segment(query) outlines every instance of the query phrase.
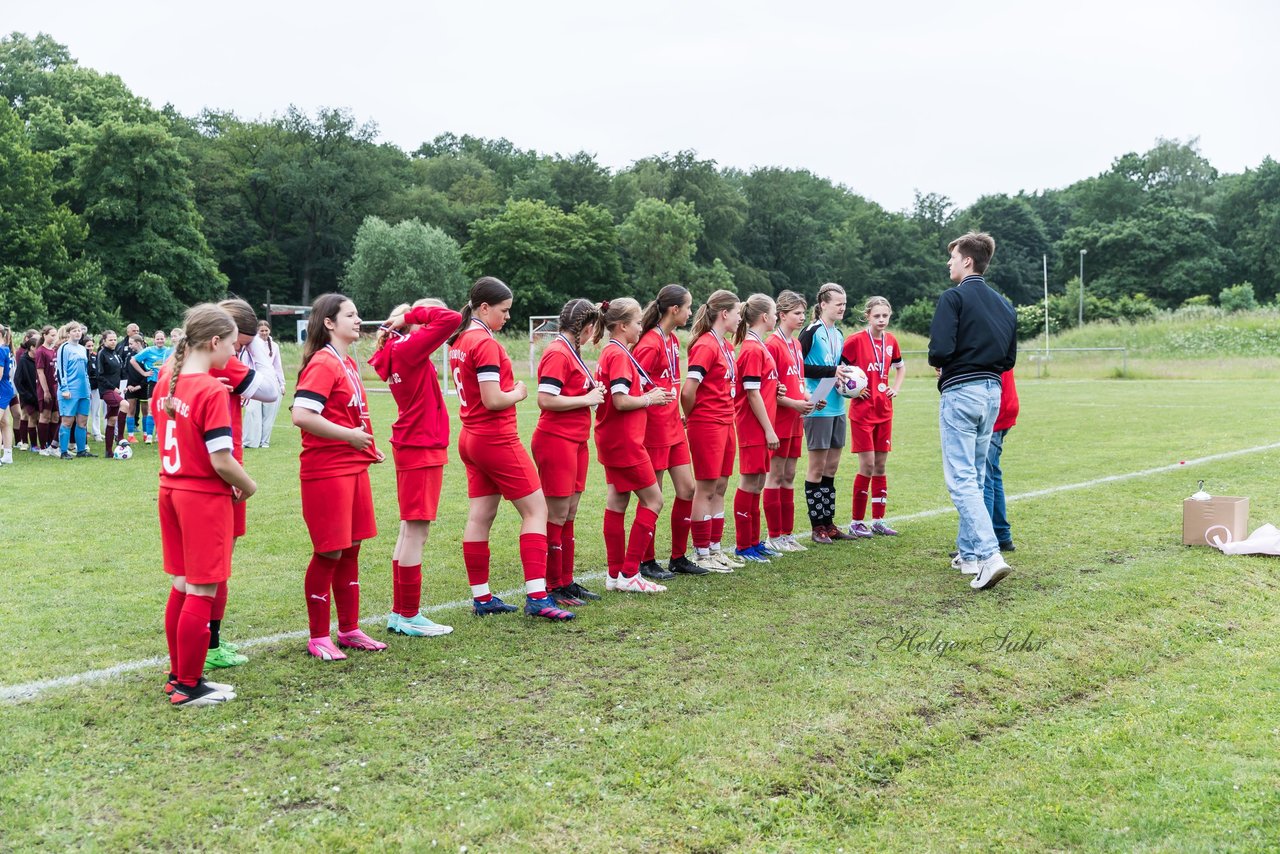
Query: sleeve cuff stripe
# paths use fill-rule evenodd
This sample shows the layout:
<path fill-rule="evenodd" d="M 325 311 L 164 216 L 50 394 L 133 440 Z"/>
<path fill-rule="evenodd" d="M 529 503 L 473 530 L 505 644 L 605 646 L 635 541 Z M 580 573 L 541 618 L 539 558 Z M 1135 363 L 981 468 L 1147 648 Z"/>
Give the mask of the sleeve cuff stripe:
<path fill-rule="evenodd" d="M 544 393 L 557 396 L 561 394 L 561 388 L 559 385 L 555 385 L 548 383 L 540 383 L 538 387 L 539 393 Z"/>
<path fill-rule="evenodd" d="M 294 399 L 294 406 L 313 411 L 319 413 L 323 411 L 325 405 L 324 402 L 304 397 L 300 394 Z"/>
<path fill-rule="evenodd" d="M 231 451 L 233 448 L 233 442 L 231 436 L 226 436 L 213 439 L 207 439 L 205 443 L 207 450 L 210 454 L 221 451 Z"/>
<path fill-rule="evenodd" d="M 239 385 L 232 390 L 233 394 L 245 396 L 248 391 L 254 387 L 256 379 L 256 375 L 254 369 L 249 369 L 248 373 Z"/>

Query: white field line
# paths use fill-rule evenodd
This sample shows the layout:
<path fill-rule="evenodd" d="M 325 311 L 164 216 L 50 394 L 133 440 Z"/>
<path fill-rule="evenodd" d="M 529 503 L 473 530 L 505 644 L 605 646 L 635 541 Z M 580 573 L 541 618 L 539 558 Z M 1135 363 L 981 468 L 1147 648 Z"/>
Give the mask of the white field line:
<path fill-rule="evenodd" d="M 1190 466 L 1219 461 L 1240 456 L 1273 450 L 1280 450 L 1280 442 L 1269 444 L 1191 459 L 1181 462 L 1128 473 L 1107 476 L 1087 481 L 1056 486 L 1013 495 L 1006 495 L 1006 502 L 1029 499 L 1121 481 L 1133 479 L 1172 471 Z M 904 516 L 891 517 L 891 521 L 896 523 L 955 513 L 954 505 L 922 511 Z"/>
<path fill-rule="evenodd" d="M 0 702 L 31 700 L 52 690 L 100 681 L 139 670 L 164 667 L 165 657 L 153 657 L 121 663 L 106 668 L 60 677 L 8 686 L 0 686 Z M 1168 472 L 1189 466 L 1198 465 L 1271 450 L 1280 450 L 1279 442 L 1186 460 L 1178 463 L 1099 478 L 1083 482 L 1068 484 L 1007 496 L 1005 501 L 1018 501 Z M 307 631 L 283 632 L 239 642 L 238 646 L 246 649 L 275 643 L 286 640 L 299 640 L 307 637 Z M 894 522 L 908 521 L 955 513 L 954 507 L 948 506 L 890 518 Z M 423 609 L 424 613 L 432 613 L 463 608 L 471 604 L 470 598 L 433 605 Z M 385 621 L 387 614 L 364 618 L 361 624 L 373 624 Z M 517 597 L 524 592 L 521 588 L 500 593 L 500 597 Z M 603 572 L 580 576 L 582 581 L 588 581 L 603 578 Z"/>

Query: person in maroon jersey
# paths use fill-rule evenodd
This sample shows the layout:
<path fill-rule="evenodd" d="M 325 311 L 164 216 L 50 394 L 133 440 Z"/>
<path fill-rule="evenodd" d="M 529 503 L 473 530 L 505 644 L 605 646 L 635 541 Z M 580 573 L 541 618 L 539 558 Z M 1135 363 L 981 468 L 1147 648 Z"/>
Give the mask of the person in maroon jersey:
<path fill-rule="evenodd" d="M 852 537 L 869 538 L 875 535 L 893 536 L 898 533 L 885 523 L 887 500 L 886 464 L 891 447 L 893 401 L 899 393 L 905 376 L 903 361 L 896 338 L 886 330 L 893 312 L 889 301 L 879 295 L 868 299 L 864 307 L 865 329 L 851 334 L 845 341 L 842 351 L 842 361 L 862 369 L 868 378 L 867 387 L 849 404 L 850 450 L 859 458 L 859 471 L 853 487 L 851 520 L 846 530 Z M 869 529 L 864 521 L 869 497 L 872 511 L 872 524 Z M 891 366 L 894 372 L 892 382 L 889 376 Z"/>
<path fill-rule="evenodd" d="M 779 393 L 773 424 L 779 439 L 779 449 L 770 457 L 770 467 L 763 490 L 763 507 L 769 535 L 768 545 L 776 551 L 807 551 L 794 537 L 794 480 L 797 463 L 804 445 L 803 418 L 815 410 L 815 404 L 809 399 L 803 379 L 804 360 L 795 334 L 805 325 L 806 301 L 801 295 L 786 289 L 776 298 L 777 326 L 766 340 L 766 345 L 778 368 L 779 378 Z"/>
<path fill-rule="evenodd" d="M 544 350 L 537 369 L 538 387 L 537 403 L 541 412 L 531 440 L 531 450 L 546 497 L 548 512 L 547 584 L 555 601 L 563 607 L 575 607 L 600 597 L 574 581 L 575 523 L 579 501 L 585 486 L 589 461 L 588 446 L 592 410 L 605 400 L 604 386 L 598 382 L 582 357 L 581 345 L 593 337 L 600 318 L 599 308 L 588 300 L 575 298 L 564 305 L 559 318 L 559 333 Z"/>
<path fill-rule="evenodd" d="M 216 305 L 202 304 L 189 309 L 184 320 L 186 333 L 158 377 L 154 411 L 161 440 L 158 507 L 165 572 L 174 576 L 165 613 L 165 627 L 170 659 L 170 673 L 165 690 L 173 707 L 192 707 L 217 704 L 236 698 L 231 685 L 210 682 L 202 676 L 208 645 L 209 621 L 217 586 L 230 578 L 233 539 L 233 502 L 242 502 L 254 494 L 257 486 L 233 457 L 228 392 L 209 370 L 223 367 L 234 351 L 236 326 L 229 315 Z"/>
<path fill-rule="evenodd" d="M 393 606 L 387 625 L 389 631 L 412 637 L 440 636 L 452 632 L 452 627 L 433 622 L 421 613 L 423 551 L 438 508 L 449 443 L 449 416 L 431 356 L 459 324 L 461 316 L 436 299 L 420 299 L 412 305 L 398 306 L 379 330 L 375 352 L 368 362 L 387 384 L 399 411 L 391 433 L 401 524 L 392 560 L 393 580 Z"/>
<path fill-rule="evenodd" d="M 36 349 L 34 358 L 37 375 L 38 442 L 42 454 L 47 456 L 56 455 L 56 431 L 59 420 L 56 372 L 56 351 L 54 347 L 59 332 L 54 326 L 46 325 L 41 330 L 41 344 Z"/>
<path fill-rule="evenodd" d="M 674 405 L 676 393 L 657 386 L 630 352 L 641 335 L 641 306 L 633 299 L 623 297 L 601 304 L 601 320 L 594 339 L 598 344 L 606 330 L 610 336 L 601 353 L 596 377 L 608 393 L 596 412 L 595 437 L 598 458 L 604 468 L 608 487 L 603 528 L 608 570 L 606 590 L 649 594 L 665 592 L 667 587 L 640 576 L 639 565 L 653 536 L 663 499 L 648 452 L 644 449 L 647 407 Z M 640 503 L 628 537 L 624 540 L 625 514 L 633 492 Z"/>
<path fill-rule="evenodd" d="M 658 487 L 662 489 L 664 472 L 670 472 L 675 494 L 670 517 L 671 543 L 670 558 L 666 570 L 658 563 L 652 541 L 640 568 L 641 574 L 653 581 L 667 580 L 678 574 L 703 575 L 708 572 L 688 559 L 687 550 L 691 523 L 694 479 L 683 416 L 678 407 L 658 407 L 648 409 L 645 444 L 657 476 Z M 687 324 L 692 314 L 692 298 L 688 290 L 679 284 L 670 284 L 663 287 L 645 309 L 641 322 L 643 332 L 633 351 L 636 360 L 657 385 L 678 395 L 680 390 L 680 345 L 675 332 Z"/>
<path fill-rule="evenodd" d="M 736 295 L 726 290 L 716 290 L 695 315 L 691 336 L 687 376 L 680 389 L 680 403 L 686 419 L 695 485 L 691 531 L 696 553 L 695 563 L 711 572 L 728 573 L 745 565 L 724 554 L 720 543 L 724 526 L 724 498 L 737 450 L 735 428 L 736 365 L 732 346 L 726 339 L 739 325 L 741 308 Z"/>
<path fill-rule="evenodd" d="M 547 506 L 535 466 L 519 440 L 515 406 L 529 395 L 525 384 L 514 380 L 511 361 L 495 334 L 508 322 L 513 294 L 502 280 L 486 276 L 474 282 L 458 328 L 449 341 L 449 364 L 460 405 L 459 455 L 466 468 L 470 502 L 462 546 L 476 616 L 507 613 L 517 610 L 493 595 L 489 587 L 490 561 L 489 534 L 502 498 L 511 502 L 521 517 L 519 549 L 525 582 L 525 614 L 557 621 L 573 619 L 574 614 L 557 606 L 547 590 Z"/>
<path fill-rule="evenodd" d="M 776 307 L 772 298 L 763 294 L 753 294 L 744 302 L 734 342 L 741 348 L 736 361 L 737 386 L 735 400 L 735 421 L 740 457 L 740 481 L 734 498 L 735 554 L 738 559 L 750 562 L 768 562 L 783 552 L 766 547 L 761 538 L 761 494 L 770 465 L 771 454 L 778 449 L 780 441 L 773 424 L 777 408 L 779 380 L 776 363 L 763 340 L 776 325 Z"/>
<path fill-rule="evenodd" d="M 329 662 L 347 658 L 338 647 L 369 651 L 385 650 L 387 645 L 368 636 L 360 628 L 359 554 L 362 541 L 377 535 L 368 467 L 385 459 L 375 445 L 364 386 L 349 350 L 362 334 L 356 305 L 342 294 L 328 293 L 317 298 L 312 307 L 292 411 L 293 424 L 301 429 L 300 477 L 302 512 L 314 549 L 304 581 L 309 627 L 308 654 Z M 338 616 L 337 647 L 330 638 L 330 596 Z"/>

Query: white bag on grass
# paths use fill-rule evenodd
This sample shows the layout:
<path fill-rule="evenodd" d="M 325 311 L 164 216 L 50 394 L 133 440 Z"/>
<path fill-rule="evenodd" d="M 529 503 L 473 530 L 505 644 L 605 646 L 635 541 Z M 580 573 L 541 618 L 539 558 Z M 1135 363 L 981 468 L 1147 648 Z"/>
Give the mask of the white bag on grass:
<path fill-rule="evenodd" d="M 1256 530 L 1246 540 L 1216 544 L 1224 554 L 1236 555 L 1253 554 L 1276 555 L 1280 556 L 1280 531 L 1273 524 L 1266 524 Z"/>

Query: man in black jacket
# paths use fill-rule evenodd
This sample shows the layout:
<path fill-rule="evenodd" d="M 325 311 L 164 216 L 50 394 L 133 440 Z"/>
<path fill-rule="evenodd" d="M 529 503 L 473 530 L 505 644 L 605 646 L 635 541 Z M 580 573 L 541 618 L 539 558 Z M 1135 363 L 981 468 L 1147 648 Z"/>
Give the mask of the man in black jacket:
<path fill-rule="evenodd" d="M 982 276 L 996 248 L 991 235 L 970 232 L 950 243 L 950 279 L 957 284 L 940 296 L 930 330 L 929 363 L 938 370 L 938 386 L 941 396 L 939 419 L 945 482 L 959 516 L 958 555 L 952 565 L 975 578 L 970 583 L 974 589 L 990 589 L 1012 570 L 1003 559 L 984 501 L 983 484 L 986 457 L 1001 398 L 1001 374 L 1014 366 L 1016 359 L 1016 315 L 1010 303 L 989 287 Z"/>

